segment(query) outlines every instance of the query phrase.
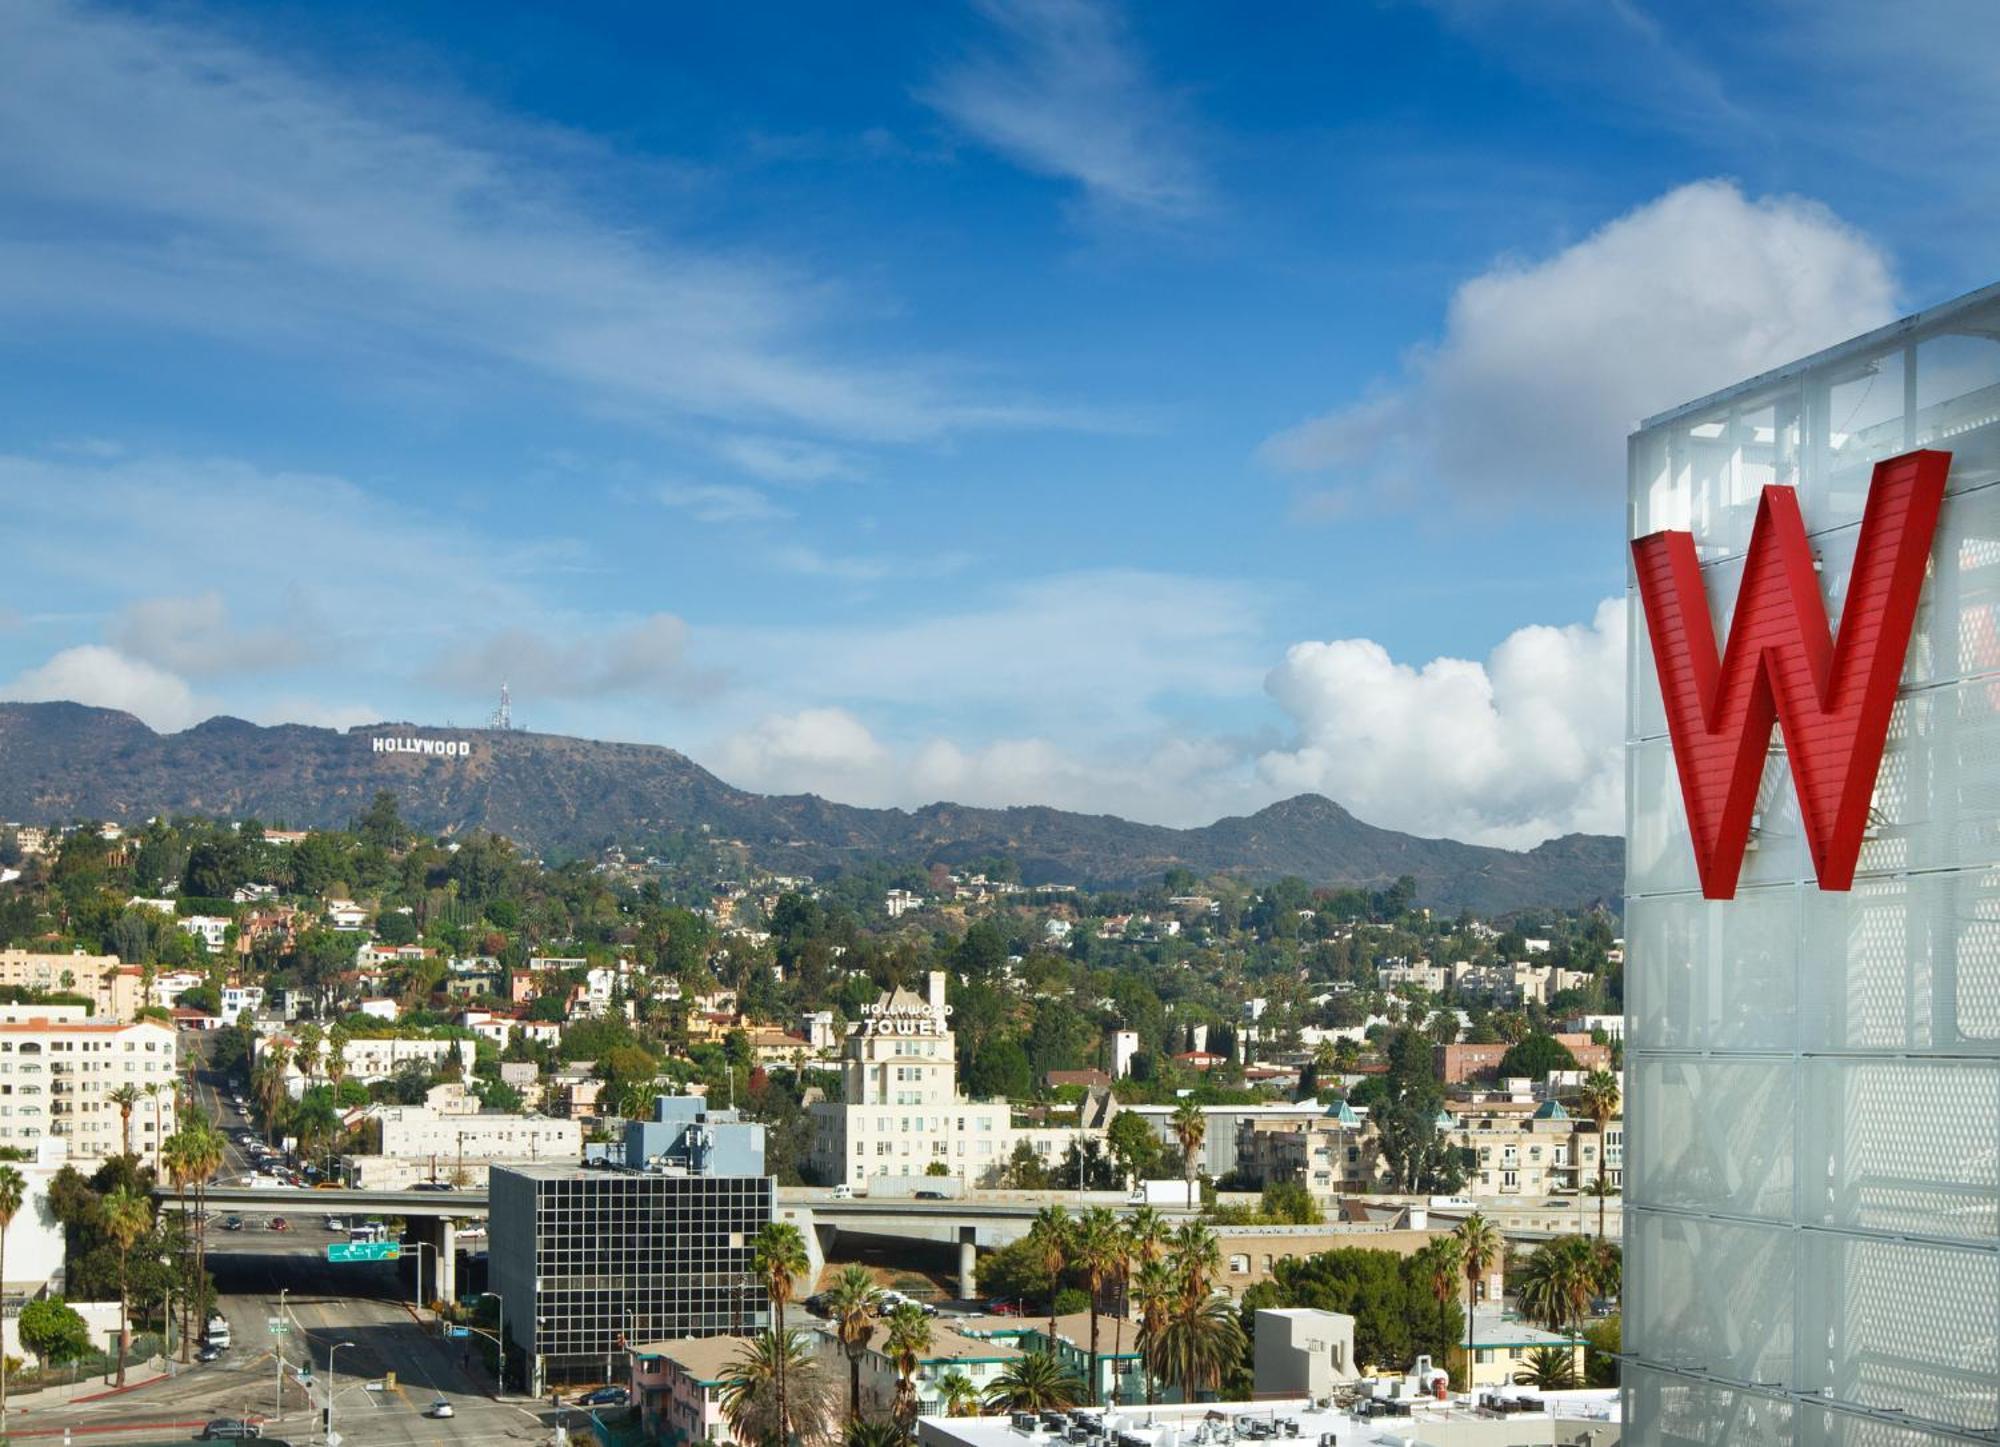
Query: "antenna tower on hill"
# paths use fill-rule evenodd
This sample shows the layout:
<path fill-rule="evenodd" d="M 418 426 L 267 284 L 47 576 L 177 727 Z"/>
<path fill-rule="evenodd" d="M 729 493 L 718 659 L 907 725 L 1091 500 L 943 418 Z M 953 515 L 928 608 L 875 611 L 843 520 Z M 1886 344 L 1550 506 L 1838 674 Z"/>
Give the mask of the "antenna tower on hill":
<path fill-rule="evenodd" d="M 498 707 L 494 711 L 489 720 L 489 727 L 494 730 L 511 731 L 514 727 L 511 710 L 511 698 L 508 684 L 503 681 L 500 690 Z"/>

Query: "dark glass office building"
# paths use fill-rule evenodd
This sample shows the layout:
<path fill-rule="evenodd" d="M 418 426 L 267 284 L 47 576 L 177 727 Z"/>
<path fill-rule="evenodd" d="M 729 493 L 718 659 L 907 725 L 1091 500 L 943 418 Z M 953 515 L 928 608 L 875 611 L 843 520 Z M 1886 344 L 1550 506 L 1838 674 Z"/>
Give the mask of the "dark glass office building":
<path fill-rule="evenodd" d="M 550 1384 L 621 1379 L 625 1343 L 761 1331 L 769 1326 L 768 1298 L 752 1271 L 755 1237 L 772 1216 L 775 1183 L 768 1176 L 729 1176 L 553 1166 L 493 1167 L 490 1176 L 489 1260 L 492 1289 L 502 1296 L 510 1362 L 538 1394 Z"/>

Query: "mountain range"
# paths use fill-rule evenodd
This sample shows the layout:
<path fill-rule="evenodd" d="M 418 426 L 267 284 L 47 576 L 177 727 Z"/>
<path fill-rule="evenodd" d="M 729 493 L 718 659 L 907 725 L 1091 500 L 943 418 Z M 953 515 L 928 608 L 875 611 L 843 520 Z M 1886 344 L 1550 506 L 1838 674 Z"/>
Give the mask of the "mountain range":
<path fill-rule="evenodd" d="M 489 829 L 549 858 L 568 857 L 694 829 L 742 843 L 754 862 L 780 872 L 824 873 L 870 860 L 949 865 L 1006 855 L 1018 863 L 1024 882 L 1118 887 L 1153 882 L 1173 866 L 1262 880 L 1293 874 L 1314 884 L 1380 887 L 1407 873 L 1416 880 L 1419 900 L 1437 909 L 1499 913 L 1524 907 L 1617 904 L 1623 882 L 1623 842 L 1615 837 L 1576 834 L 1522 852 L 1416 836 L 1368 825 L 1323 796 L 1305 794 L 1199 828 L 1177 829 L 1043 807 L 977 808 L 942 802 L 912 810 L 851 807 L 810 795 L 770 796 L 735 789 L 672 748 L 535 733 L 383 723 L 343 731 L 299 725 L 264 726 L 220 716 L 178 733 L 159 734 L 129 713 L 69 703 L 0 703 L 0 818 L 31 823 L 106 818 L 131 823 L 162 812 L 248 817 L 297 828 L 346 826 L 382 788 L 395 794 L 406 819 L 429 832 Z"/>

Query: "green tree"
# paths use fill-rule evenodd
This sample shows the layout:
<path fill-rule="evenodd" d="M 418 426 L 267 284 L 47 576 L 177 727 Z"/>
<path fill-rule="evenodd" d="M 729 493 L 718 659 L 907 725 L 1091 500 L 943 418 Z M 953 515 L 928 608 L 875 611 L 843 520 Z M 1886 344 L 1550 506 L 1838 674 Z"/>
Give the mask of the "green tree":
<path fill-rule="evenodd" d="M 865 1267 L 850 1264 L 841 1270 L 826 1295 L 826 1310 L 849 1363 L 849 1417 L 851 1422 L 860 1422 L 860 1365 L 882 1313 L 883 1296 Z"/>
<path fill-rule="evenodd" d="M 1033 1079 L 1027 1053 L 1018 1040 L 1011 1036 L 999 1036 L 988 1041 L 971 1059 L 966 1072 L 966 1091 L 972 1099 L 1008 1098 L 1021 1099 L 1033 1094 Z"/>
<path fill-rule="evenodd" d="M 897 1371 L 898 1377 L 893 1415 L 908 1430 L 913 1426 L 918 1410 L 915 1376 L 925 1353 L 929 1351 L 932 1339 L 929 1321 L 914 1303 L 904 1302 L 892 1311 L 888 1320 L 889 1330 L 884 1346 L 885 1353 Z"/>
<path fill-rule="evenodd" d="M 1497 1072 L 1502 1078 L 1525 1077 L 1540 1080 L 1553 1071 L 1572 1071 L 1578 1068 L 1578 1062 L 1572 1052 L 1552 1035 L 1537 1033 L 1529 1035 L 1510 1047 L 1500 1061 Z"/>
<path fill-rule="evenodd" d="M 1558 1346 L 1538 1346 L 1530 1349 L 1523 1358 L 1523 1367 L 1514 1374 L 1514 1384 L 1529 1386 L 1545 1391 L 1571 1390 L 1578 1385 L 1573 1348 Z"/>
<path fill-rule="evenodd" d="M 986 1406 L 996 1411 L 1013 1412 L 1067 1411 L 1076 1407 L 1086 1399 L 1084 1384 L 1050 1352 L 1034 1351 L 1010 1360 L 988 1387 L 985 1396 Z"/>
<path fill-rule="evenodd" d="M 1606 1170 L 1608 1153 L 1605 1143 L 1605 1130 L 1609 1121 L 1617 1116 L 1621 1102 L 1617 1077 L 1607 1070 L 1593 1070 L 1584 1080 L 1578 1098 L 1580 1111 L 1593 1122 L 1597 1137 L 1598 1170 L 1595 1194 L 1598 1198 L 1598 1238 L 1601 1243 L 1605 1238 L 1605 1200 L 1608 1194 Z"/>
<path fill-rule="evenodd" d="M 834 1393 L 816 1354 L 799 1334 L 773 1330 L 760 1333 L 746 1341 L 729 1364 L 720 1399 L 721 1409 L 736 1440 L 765 1447 L 807 1447 L 833 1439 L 832 1425 L 837 1419 Z"/>
<path fill-rule="evenodd" d="M 367 811 L 355 821 L 353 832 L 366 844 L 390 852 L 398 851 L 407 843 L 410 831 L 401 818 L 395 795 L 387 789 L 376 792 Z"/>
<path fill-rule="evenodd" d="M 775 1333 L 783 1349 L 776 1352 L 776 1412 L 779 1423 L 792 1423 L 788 1408 L 786 1373 L 791 1354 L 789 1349 L 791 1338 L 785 1327 L 785 1307 L 793 1299 L 796 1280 L 810 1271 L 810 1259 L 802 1233 L 797 1226 L 784 1222 L 769 1222 L 760 1230 L 754 1244 L 753 1259 L 754 1269 L 765 1288 L 773 1309 Z"/>
<path fill-rule="evenodd" d="M 1500 1232 L 1490 1219 L 1476 1211 L 1464 1218 L 1454 1232 L 1460 1263 L 1467 1283 L 1466 1333 L 1466 1357 L 1469 1375 L 1472 1360 L 1477 1293 L 1494 1266 L 1505 1259 L 1505 1244 Z"/>
<path fill-rule="evenodd" d="M 1263 1189 L 1260 1202 L 1260 1214 L 1274 1221 L 1301 1225 L 1322 1223 L 1323 1216 L 1318 1204 L 1303 1184 L 1294 1181 L 1272 1183 Z"/>
<path fill-rule="evenodd" d="M 101 1206 L 104 1228 L 117 1247 L 120 1306 L 119 1354 L 116 1385 L 122 1387 L 126 1380 L 126 1359 L 129 1355 L 131 1342 L 129 1317 L 130 1295 L 129 1257 L 131 1249 L 153 1224 L 151 1202 L 148 1197 L 120 1187 L 105 1197 Z"/>
<path fill-rule="evenodd" d="M 13 1164 L 0 1164 L 0 1282 L 5 1280 L 6 1235 L 13 1221 L 27 1199 L 27 1183 L 21 1172 Z M 5 1353 L 0 1351 L 0 1440 L 5 1438 L 7 1415 L 7 1386 Z"/>
<path fill-rule="evenodd" d="M 1121 1171 L 1130 1180 L 1148 1179 L 1159 1164 L 1163 1151 L 1159 1138 L 1143 1116 L 1131 1111 L 1124 1111 L 1114 1116 L 1106 1132 L 1106 1143 Z"/>
<path fill-rule="evenodd" d="M 1190 1099 L 1184 1099 L 1179 1102 L 1171 1119 L 1171 1129 L 1183 1153 L 1183 1169 L 1187 1186 L 1187 1205 L 1191 1210 L 1197 1203 L 1195 1183 L 1199 1170 L 1198 1153 L 1205 1139 L 1207 1125 L 1206 1116 L 1198 1105 Z"/>
<path fill-rule="evenodd" d="M 1031 1226 L 1027 1238 L 1049 1284 L 1048 1318 L 1048 1339 L 1052 1344 L 1056 1338 L 1056 1310 L 1055 1299 L 1064 1269 L 1071 1259 L 1073 1247 L 1073 1230 L 1067 1214 L 1061 1206 L 1052 1204 L 1040 1208 Z"/>
<path fill-rule="evenodd" d="M 21 1309 L 17 1324 L 21 1343 L 46 1366 L 58 1366 L 82 1358 L 90 1353 L 92 1344 L 86 1322 L 59 1294 L 27 1301 Z"/>
<path fill-rule="evenodd" d="M 1083 1272 L 1089 1297 L 1089 1370 L 1088 1391 L 1095 1402 L 1102 1382 L 1099 1346 L 1099 1308 L 1106 1283 L 1122 1275 L 1128 1258 L 1129 1242 L 1119 1220 L 1107 1207 L 1091 1207 L 1082 1213 L 1075 1224 L 1072 1237 L 1074 1259 Z"/>
<path fill-rule="evenodd" d="M 1523 1315 L 1559 1334 L 1583 1318 L 1597 1289 L 1600 1270 L 1597 1254 L 1586 1237 L 1571 1235 L 1549 1241 L 1537 1248 L 1523 1268 L 1518 1289 L 1518 1299 Z"/>

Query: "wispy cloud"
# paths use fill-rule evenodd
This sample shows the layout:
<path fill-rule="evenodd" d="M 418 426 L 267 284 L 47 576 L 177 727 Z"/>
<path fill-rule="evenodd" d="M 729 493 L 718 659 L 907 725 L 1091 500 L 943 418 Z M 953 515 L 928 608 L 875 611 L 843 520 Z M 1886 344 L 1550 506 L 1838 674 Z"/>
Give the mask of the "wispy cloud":
<path fill-rule="evenodd" d="M 1209 208 L 1211 193 L 1181 108 L 1149 75 L 1120 14 L 1103 0 L 980 0 L 978 7 L 995 31 L 995 41 L 939 75 L 920 97 L 968 134 L 1030 172 L 1077 182 L 1094 204 L 1118 214 L 1156 220 L 1184 220 Z"/>
<path fill-rule="evenodd" d="M 956 552 L 909 558 L 829 553 L 808 544 L 788 544 L 772 548 L 766 555 L 770 564 L 778 570 L 806 577 L 853 583 L 874 583 L 897 577 L 916 579 L 943 577 L 963 570 L 972 561 L 969 555 Z"/>
<path fill-rule="evenodd" d="M 742 470 L 767 481 L 797 484 L 852 479 L 862 475 L 858 461 L 841 449 L 791 439 L 762 436 L 733 436 L 719 439 L 714 446 L 719 456 Z"/>
<path fill-rule="evenodd" d="M 501 368 L 566 388 L 580 404 L 624 415 L 777 424 L 837 436 L 916 440 L 979 426 L 1061 425 L 1062 415 L 1031 400 L 966 396 L 941 383 L 949 358 L 861 365 L 838 357 L 827 339 L 842 310 L 839 287 L 768 258 L 720 251 L 602 216 L 569 185 L 568 173 L 607 163 L 576 141 L 359 83 L 336 86 L 207 28 L 57 0 L 18 0 L 0 8 L 0 180 L 13 214 L 37 219 L 0 240 L 0 315 L 103 316 L 223 335 L 318 356 L 331 352 L 425 370 L 440 360 Z"/>
<path fill-rule="evenodd" d="M 790 513 L 757 489 L 738 485 L 669 482 L 657 485 L 650 492 L 654 500 L 667 507 L 685 512 L 700 522 L 717 524 L 776 520 L 789 517 Z"/>

